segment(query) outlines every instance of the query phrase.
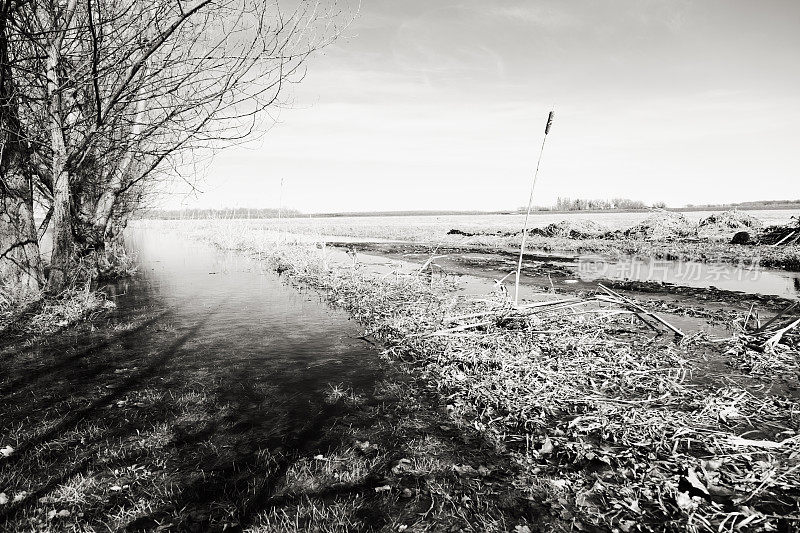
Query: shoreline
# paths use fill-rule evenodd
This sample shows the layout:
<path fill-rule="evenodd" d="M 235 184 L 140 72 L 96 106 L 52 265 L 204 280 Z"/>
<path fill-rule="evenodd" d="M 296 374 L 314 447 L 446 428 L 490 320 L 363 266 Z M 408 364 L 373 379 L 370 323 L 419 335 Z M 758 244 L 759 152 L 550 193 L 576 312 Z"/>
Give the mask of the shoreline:
<path fill-rule="evenodd" d="M 487 309 L 474 302 L 462 301 L 450 289 L 433 284 L 416 292 L 396 285 L 400 280 L 366 278 L 355 268 L 335 267 L 311 256 L 320 252 L 304 249 L 271 250 L 247 243 L 247 236 L 233 242 L 201 237 L 225 249 L 258 255 L 296 283 L 319 290 L 334 306 L 345 309 L 387 347 L 387 354 L 412 374 L 427 378 L 452 404 L 451 413 L 475 427 L 507 451 L 521 469 L 517 482 L 532 487 L 529 498 L 547 504 L 548 527 L 565 531 L 575 520 L 601 531 L 630 528 L 633 523 L 647 524 L 641 531 L 682 530 L 705 523 L 721 524 L 732 516 L 714 501 L 681 490 L 686 481 L 686 469 L 707 484 L 726 484 L 736 478 L 737 460 L 722 460 L 714 472 L 706 471 L 705 478 L 698 452 L 712 462 L 742 448 L 723 444 L 736 441 L 745 429 L 718 411 L 734 404 L 738 416 L 751 421 L 765 404 L 752 395 L 742 403 L 737 387 L 722 389 L 709 383 L 699 388 L 687 387 L 680 375 L 703 374 L 700 364 L 682 356 L 664 359 L 671 341 L 663 339 L 654 346 L 624 355 L 636 338 L 645 338 L 646 329 L 625 327 L 624 342 L 613 331 L 623 325 L 612 318 L 607 324 L 587 323 L 567 315 L 547 318 L 561 327 L 529 337 L 523 333 L 538 324 L 538 318 L 519 329 L 491 323 L 474 335 L 429 336 L 440 327 L 445 314 L 466 314 Z M 599 337 L 590 352 L 577 356 L 578 366 L 572 369 L 563 357 L 573 350 L 570 339 L 587 336 Z M 764 505 L 764 512 L 754 522 L 779 526 L 771 516 L 777 501 L 769 497 L 760 503 L 749 502 L 754 510 Z M 767 453 L 771 462 L 789 475 L 793 462 L 788 455 Z M 541 372 L 555 363 L 558 374 L 545 373 L 532 391 L 530 371 Z M 706 340 L 698 338 L 684 348 L 693 353 L 712 349 Z M 757 368 L 779 372 L 794 356 L 781 362 L 762 364 Z M 603 393 L 592 392 L 592 383 L 602 375 L 609 385 Z M 598 490 L 594 464 L 606 465 L 602 489 Z M 796 425 L 795 415 L 782 409 L 769 416 L 787 417 L 786 422 Z M 740 484 L 722 499 L 729 505 L 743 488 Z M 617 474 L 633 466 L 634 472 L 649 472 L 645 478 Z M 732 366 L 753 369 L 753 364 L 738 362 L 738 355 L 729 359 Z M 661 399 L 652 399 L 652 390 L 666 391 Z M 657 419 L 658 436 L 647 429 Z M 605 423 L 583 425 L 599 416 Z M 624 494 L 640 493 L 640 497 L 630 501 Z M 632 443 L 651 441 L 641 450 Z M 761 455 L 766 452 L 750 448 L 747 453 Z M 743 521 L 749 511 L 735 511 Z M 543 345 L 556 352 L 545 355 Z M 600 511 L 615 509 L 610 515 Z M 800 521 L 800 516 L 784 519 Z"/>

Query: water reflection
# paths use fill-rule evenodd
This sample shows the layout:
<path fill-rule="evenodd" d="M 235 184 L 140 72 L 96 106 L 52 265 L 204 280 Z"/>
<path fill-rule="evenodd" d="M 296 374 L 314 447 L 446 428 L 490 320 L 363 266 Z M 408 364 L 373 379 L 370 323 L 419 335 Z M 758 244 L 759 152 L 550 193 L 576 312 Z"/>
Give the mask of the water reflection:
<path fill-rule="evenodd" d="M 0 508 L 0 526 L 35 507 L 38 499 L 80 475 L 122 477 L 133 487 L 135 482 L 119 473 L 143 467 L 159 486 L 169 487 L 172 494 L 129 525 L 131 530 L 152 529 L 182 514 L 180 529 L 211 530 L 210 525 L 245 523 L 264 505 L 285 470 L 299 456 L 313 456 L 339 444 L 335 423 L 352 410 L 347 404 L 327 401 L 332 387 L 367 393 L 384 374 L 373 347 L 357 339 L 363 331 L 342 313 L 330 309 L 313 293 L 305 293 L 285 284 L 255 261 L 169 236 L 139 232 L 129 236 L 128 242 L 139 256 L 142 271 L 135 277 L 104 288 L 119 307 L 112 317 L 30 345 L 6 347 L 0 378 L 0 442 L 14 443 L 15 454 L 0 464 L 0 488 L 17 486 L 16 472 L 26 471 L 26 503 Z M 98 502 L 98 517 L 108 516 L 106 506 L 124 505 L 122 490 L 106 502 Z M 92 524 L 97 517 L 85 516 L 83 520 Z"/>

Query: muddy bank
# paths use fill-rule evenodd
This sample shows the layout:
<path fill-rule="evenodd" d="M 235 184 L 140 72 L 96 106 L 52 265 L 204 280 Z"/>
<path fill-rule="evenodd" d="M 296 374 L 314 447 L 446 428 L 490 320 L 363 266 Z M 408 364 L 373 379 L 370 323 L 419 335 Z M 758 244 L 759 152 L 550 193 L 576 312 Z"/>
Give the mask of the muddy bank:
<path fill-rule="evenodd" d="M 527 284 L 563 293 L 588 292 L 595 291 L 600 282 L 612 287 L 625 290 L 637 297 L 663 302 L 674 307 L 693 308 L 707 312 L 726 310 L 746 311 L 752 306 L 768 312 L 776 312 L 795 301 L 800 295 L 800 287 L 794 292 L 791 279 L 787 278 L 785 296 L 747 293 L 721 289 L 713 285 L 720 280 L 709 280 L 704 287 L 693 287 L 655 281 L 625 280 L 604 277 L 596 271 L 582 270 L 577 254 L 554 254 L 530 252 L 524 255 L 522 282 Z M 515 269 L 519 253 L 509 250 L 494 250 L 481 246 L 451 246 L 398 243 L 363 243 L 329 244 L 340 248 L 423 264 L 434 256 L 433 268 L 456 274 L 467 274 L 499 281 Z M 764 284 L 742 284 L 743 288 L 760 289 Z"/>

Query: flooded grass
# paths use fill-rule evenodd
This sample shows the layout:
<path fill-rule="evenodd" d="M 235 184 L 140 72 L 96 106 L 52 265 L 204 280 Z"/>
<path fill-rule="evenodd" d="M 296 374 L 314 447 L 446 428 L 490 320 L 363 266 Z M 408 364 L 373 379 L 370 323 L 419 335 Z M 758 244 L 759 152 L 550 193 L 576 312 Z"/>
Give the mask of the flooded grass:
<path fill-rule="evenodd" d="M 184 269 L 158 262 L 149 264 L 150 280 L 116 287 L 124 306 L 109 317 L 4 348 L 0 388 L 0 527 L 9 530 L 70 531 L 114 530 L 249 531 L 625 531 L 793 531 L 800 525 L 800 407 L 797 400 L 798 334 L 790 331 L 768 351 L 752 350 L 747 341 L 756 319 L 737 310 L 726 311 L 732 334 L 723 340 L 699 332 L 682 340 L 654 332 L 633 315 L 608 308 L 538 312 L 508 321 L 506 294 L 467 294 L 458 279 L 415 267 L 374 271 L 354 258 L 290 236 L 241 231 L 234 223 L 205 224 L 162 244 Z M 206 240 L 233 252 L 206 264 L 193 255 L 186 239 Z M 366 331 L 328 316 L 315 301 L 318 295 L 358 320 Z M 299 290 L 283 286 L 259 267 L 277 271 Z M 470 315 L 496 317 L 471 328 Z"/>
<path fill-rule="evenodd" d="M 296 282 L 322 290 L 333 304 L 346 309 L 387 345 L 386 356 L 436 387 L 447 403 L 448 414 L 463 428 L 474 427 L 517 464 L 516 483 L 537 506 L 538 524 L 524 525 L 546 531 L 717 531 L 737 528 L 750 531 L 791 531 L 800 525 L 799 424 L 797 397 L 769 393 L 753 394 L 744 378 L 721 387 L 718 381 L 694 378 L 706 374 L 702 361 L 711 353 L 737 367 L 747 350 L 732 337 L 723 343 L 699 334 L 680 342 L 654 334 L 631 315 L 608 314 L 604 316 L 567 312 L 536 315 L 510 325 L 498 320 L 476 329 L 439 334 L 445 317 L 481 313 L 506 305 L 502 296 L 480 299 L 461 296 L 448 279 L 404 273 L 377 276 L 354 265 L 332 264 L 322 249 L 299 245 L 267 245 L 259 235 L 208 231 L 206 226 L 199 235 L 222 246 L 252 252 Z M 796 335 L 774 348 L 784 362 L 798 356 Z"/>
<path fill-rule="evenodd" d="M 253 261 L 243 261 L 194 245 L 180 247 L 180 240 L 168 240 L 158 248 L 157 260 L 146 264 L 149 274 L 106 288 L 118 294 L 119 308 L 111 314 L 23 343 L 10 343 L 3 348 L 0 381 L 0 529 L 11 531 L 226 531 L 327 531 L 378 530 L 439 531 L 452 528 L 470 531 L 506 531 L 535 521 L 534 515 L 493 444 L 475 429 L 458 429 L 435 391 L 383 362 L 369 343 L 359 339 L 342 313 L 334 313 L 315 296 L 284 285 L 275 275 L 264 275 Z M 190 268 L 176 269 L 191 252 Z"/>

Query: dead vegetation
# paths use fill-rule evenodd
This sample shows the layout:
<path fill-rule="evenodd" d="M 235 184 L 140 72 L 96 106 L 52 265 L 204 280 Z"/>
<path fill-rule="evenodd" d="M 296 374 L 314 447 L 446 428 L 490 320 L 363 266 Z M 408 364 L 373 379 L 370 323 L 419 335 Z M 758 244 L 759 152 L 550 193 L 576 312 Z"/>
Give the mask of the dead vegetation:
<path fill-rule="evenodd" d="M 788 374 L 800 374 L 800 313 L 798 313 L 798 304 L 794 302 L 762 324 L 758 318 L 749 313 L 737 326 L 736 333 L 727 353 L 731 358 L 731 365 L 752 375 L 772 379 Z"/>
<path fill-rule="evenodd" d="M 82 289 L 69 289 L 55 296 L 46 297 L 41 294 L 33 294 L 27 293 L 23 298 L 12 290 L 0 291 L 0 333 L 8 338 L 51 334 L 62 329 L 114 307 L 114 303 L 106 299 L 104 294 L 89 289 L 88 285 Z"/>
<path fill-rule="evenodd" d="M 601 290 L 590 305 L 580 299 L 547 300 L 512 308 L 503 294 L 485 300 L 459 296 L 444 278 L 427 281 L 418 275 L 401 273 L 377 278 L 354 264 L 348 267 L 329 264 L 324 252 L 303 247 L 257 247 L 243 235 L 233 247 L 260 254 L 296 282 L 322 290 L 333 304 L 344 308 L 365 324 L 369 333 L 387 343 L 386 355 L 434 384 L 447 400 L 451 417 L 465 427 L 475 427 L 512 455 L 521 469 L 516 481 L 540 507 L 546 531 L 790 531 L 800 524 L 800 452 L 798 405 L 795 398 L 771 395 L 759 396 L 738 385 L 720 386 L 692 378 L 704 373 L 704 362 L 692 356 L 693 348 L 702 345 L 723 355 L 732 344 L 712 342 L 700 335 L 682 336 L 635 301 Z M 763 341 L 797 357 L 796 345 L 786 344 L 791 332 L 776 340 L 777 329 L 764 327 Z M 738 359 L 729 352 L 729 364 L 736 366 Z"/>
<path fill-rule="evenodd" d="M 793 217 L 792 223 L 782 226 L 772 226 L 766 229 L 762 238 L 765 243 L 775 246 L 782 246 L 797 245 L 800 241 L 800 216 Z"/>
<path fill-rule="evenodd" d="M 689 221 L 683 214 L 669 211 L 660 211 L 655 213 L 642 222 L 623 232 L 623 236 L 646 240 L 668 241 L 696 237 L 697 233 L 696 226 Z"/>
<path fill-rule="evenodd" d="M 736 233 L 744 231 L 754 235 L 765 227 L 762 221 L 744 212 L 736 210 L 731 210 L 720 213 L 714 214 L 701 220 L 698 225 L 698 237 L 710 240 L 730 242 Z"/>

